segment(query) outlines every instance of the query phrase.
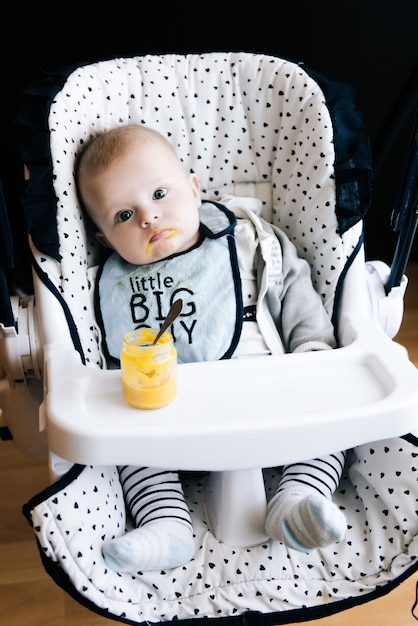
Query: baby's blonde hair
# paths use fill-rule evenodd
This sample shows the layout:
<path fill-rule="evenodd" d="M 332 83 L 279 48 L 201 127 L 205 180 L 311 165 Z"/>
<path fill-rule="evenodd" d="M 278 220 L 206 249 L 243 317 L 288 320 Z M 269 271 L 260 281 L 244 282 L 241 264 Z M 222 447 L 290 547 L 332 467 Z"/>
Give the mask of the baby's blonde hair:
<path fill-rule="evenodd" d="M 174 149 L 170 143 L 162 134 L 155 130 L 146 126 L 131 124 L 117 127 L 93 136 L 84 144 L 77 157 L 75 173 L 77 182 L 81 173 L 92 175 L 96 175 L 105 169 L 122 155 L 131 146 L 133 142 L 139 140 L 144 143 L 157 141 L 176 154 Z"/>

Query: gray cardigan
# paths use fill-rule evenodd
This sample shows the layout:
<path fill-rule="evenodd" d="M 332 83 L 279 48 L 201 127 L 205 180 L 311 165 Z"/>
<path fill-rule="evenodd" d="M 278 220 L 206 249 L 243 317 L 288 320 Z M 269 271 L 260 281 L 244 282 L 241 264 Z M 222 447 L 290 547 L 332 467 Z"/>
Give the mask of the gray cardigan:
<path fill-rule="evenodd" d="M 313 287 L 308 263 L 298 255 L 296 248 L 282 230 L 268 222 L 257 214 L 259 205 L 258 200 L 231 196 L 222 198 L 221 203 L 234 212 L 237 217 L 250 219 L 257 232 L 259 243 L 256 254 L 258 299 L 256 317 L 261 332 L 268 347 L 272 354 L 281 354 L 285 352 L 303 352 L 334 348 L 336 344 L 333 327 L 319 295 Z"/>

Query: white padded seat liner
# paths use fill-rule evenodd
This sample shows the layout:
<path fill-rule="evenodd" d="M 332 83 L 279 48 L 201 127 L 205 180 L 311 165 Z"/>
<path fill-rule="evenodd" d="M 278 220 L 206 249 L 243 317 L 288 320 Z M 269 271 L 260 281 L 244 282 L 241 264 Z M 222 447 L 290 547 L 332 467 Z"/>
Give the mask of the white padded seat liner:
<path fill-rule="evenodd" d="M 205 476 L 186 476 L 184 481 L 187 500 L 191 509 L 195 534 L 196 553 L 192 561 L 173 570 L 121 575 L 107 568 L 99 551 L 103 540 L 125 532 L 125 507 L 116 469 L 112 467 L 86 467 L 78 478 L 44 499 L 42 494 L 28 505 L 41 551 L 69 573 L 75 589 L 101 609 L 135 622 L 156 622 L 205 616 L 211 618 L 239 615 L 249 610 L 266 613 L 288 611 L 334 603 L 350 598 L 355 603 L 387 582 L 406 574 L 418 555 L 418 531 L 416 478 L 418 454 L 416 446 L 402 439 L 392 439 L 358 447 L 349 453 L 346 474 L 334 498 L 347 515 L 348 527 L 346 539 L 338 544 L 306 554 L 287 549 L 281 542 L 269 541 L 253 548 L 236 548 L 218 542 L 208 528 L 203 495 Z M 272 495 L 280 474 L 274 470 L 265 470 L 267 494 Z M 274 623 L 282 623 L 279 615 Z"/>
<path fill-rule="evenodd" d="M 170 55 L 115 59 L 81 67 L 72 72 L 51 106 L 49 118 L 61 261 L 55 261 L 34 250 L 38 265 L 45 271 L 70 308 L 88 365 L 106 368 L 100 346 L 100 333 L 93 313 L 92 294 L 99 255 L 94 238 L 86 231 L 74 187 L 73 170 L 78 147 L 93 133 L 126 123 L 144 123 L 167 135 L 189 170 L 199 175 L 205 199 L 218 199 L 227 194 L 258 197 L 263 201 L 264 214 L 287 233 L 310 264 L 313 281 L 331 315 L 338 280 L 361 236 L 361 223 L 340 235 L 335 215 L 334 138 L 329 112 L 318 84 L 298 65 L 281 59 L 246 53 L 212 53 L 203 55 Z M 186 476 L 185 488 L 196 533 L 196 556 L 190 563 L 170 571 L 120 575 L 106 568 L 100 552 L 103 539 L 125 532 L 125 509 L 116 467 L 87 467 L 70 483 L 64 478 L 28 503 L 25 510 L 31 519 L 44 557 L 66 574 L 82 597 L 119 621 L 152 623 L 197 617 L 230 617 L 251 611 L 273 613 L 339 603 L 352 597 L 354 603 L 416 567 L 417 545 L 416 485 L 417 467 L 416 443 L 396 439 L 359 447 L 350 453 L 346 474 L 334 499 L 345 511 L 349 524 L 346 541 L 308 555 L 289 550 L 274 540 L 250 549 L 236 548 L 219 543 L 208 528 L 203 495 L 205 476 Z M 264 471 L 268 494 L 272 494 L 280 474 L 274 470 Z"/>
<path fill-rule="evenodd" d="M 73 72 L 52 103 L 49 118 L 55 190 L 58 203 L 57 223 L 62 261 L 57 269 L 47 271 L 57 275 L 57 286 L 68 302 L 75 319 L 88 362 L 103 365 L 98 329 L 93 314 L 89 293 L 92 286 L 87 269 L 98 263 L 96 243 L 86 234 L 73 181 L 74 160 L 80 145 L 94 132 L 129 123 L 145 123 L 166 135 L 178 152 L 188 170 L 196 172 L 201 182 L 203 198 L 217 199 L 226 194 L 258 197 L 263 201 L 264 216 L 285 231 L 311 265 L 313 281 L 331 316 L 338 278 L 360 237 L 361 223 L 340 236 L 335 215 L 335 197 L 333 127 L 322 91 L 300 66 L 285 60 L 247 53 L 212 53 L 204 55 L 167 55 L 115 59 L 81 67 Z M 42 268 L 45 261 L 44 254 L 37 258 Z"/>

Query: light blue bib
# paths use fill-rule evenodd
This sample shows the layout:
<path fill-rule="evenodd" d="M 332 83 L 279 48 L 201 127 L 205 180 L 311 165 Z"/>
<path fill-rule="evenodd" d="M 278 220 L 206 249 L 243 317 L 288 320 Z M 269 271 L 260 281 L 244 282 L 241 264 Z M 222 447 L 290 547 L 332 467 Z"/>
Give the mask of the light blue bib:
<path fill-rule="evenodd" d="M 173 335 L 179 362 L 216 360 L 230 356 L 236 347 L 241 332 L 243 315 L 240 281 L 234 238 L 231 234 L 214 233 L 205 226 L 202 230 L 206 235 L 199 245 L 186 252 L 151 264 L 139 266 L 126 263 L 114 252 L 105 263 L 99 278 L 98 296 L 105 343 L 110 356 L 119 360 L 123 336 L 127 331 L 143 326 L 159 328 L 166 316 L 172 303 L 179 297 L 183 300 L 182 312 L 170 329 Z M 209 223 L 213 228 L 213 220 L 220 211 L 216 207 L 216 213 L 212 214 Z"/>

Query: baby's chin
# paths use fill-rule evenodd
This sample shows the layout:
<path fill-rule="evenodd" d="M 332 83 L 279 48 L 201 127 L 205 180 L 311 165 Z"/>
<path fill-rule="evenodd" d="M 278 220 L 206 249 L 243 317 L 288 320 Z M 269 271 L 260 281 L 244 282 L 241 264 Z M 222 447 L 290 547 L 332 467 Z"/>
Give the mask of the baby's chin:
<path fill-rule="evenodd" d="M 177 247 L 173 242 L 169 242 L 165 241 L 163 242 L 159 242 L 158 241 L 159 245 L 148 244 L 146 249 L 145 258 L 142 262 L 148 263 L 157 261 L 162 260 L 167 257 L 177 252 Z"/>
<path fill-rule="evenodd" d="M 152 244 L 151 243 L 147 244 L 145 260 L 142 261 L 142 264 L 150 263 L 162 260 L 176 254 L 184 253 L 193 248 L 198 243 L 194 241 L 183 244 L 177 240 L 168 238 Z"/>

